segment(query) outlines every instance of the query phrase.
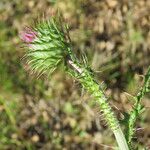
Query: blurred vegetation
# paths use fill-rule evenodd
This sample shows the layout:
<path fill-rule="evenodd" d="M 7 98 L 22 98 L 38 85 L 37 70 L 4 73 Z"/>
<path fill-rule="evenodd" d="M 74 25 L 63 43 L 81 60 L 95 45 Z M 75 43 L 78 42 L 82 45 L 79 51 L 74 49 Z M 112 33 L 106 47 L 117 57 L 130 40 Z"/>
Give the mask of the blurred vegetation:
<path fill-rule="evenodd" d="M 107 93 L 111 100 L 111 104 L 121 121 L 124 116 L 124 112 L 128 112 L 132 107 L 133 102 L 130 94 L 136 95 L 137 92 L 142 84 L 142 76 L 150 64 L 150 18 L 149 14 L 150 0 L 137 0 L 133 1 L 123 0 L 122 1 L 116 0 L 48 0 L 30 0 L 26 1 L 18 0 L 1 0 L 0 3 L 0 121 L 0 149 L 5 150 L 30 150 L 39 149 L 43 150 L 54 149 L 87 149 L 91 150 L 100 149 L 112 149 L 116 146 L 114 140 L 113 135 L 103 122 L 96 106 L 91 106 L 90 101 L 91 97 L 84 92 L 76 82 L 69 78 L 60 71 L 57 72 L 48 78 L 44 76 L 39 79 L 35 78 L 28 70 L 28 66 L 20 59 L 24 56 L 25 51 L 19 38 L 19 33 L 25 26 L 32 25 L 39 20 L 44 18 L 48 18 L 58 10 L 62 13 L 66 21 L 70 27 L 70 34 L 75 52 L 79 55 L 83 53 L 88 56 L 89 63 L 96 73 L 97 78 L 100 83 L 103 81 L 107 84 Z M 137 129 L 134 141 L 136 146 L 137 144 L 141 150 L 144 147 L 150 149 L 150 129 L 149 125 L 150 121 L 149 111 L 150 103 L 150 94 L 142 100 L 146 110 L 139 119 L 137 123 Z"/>

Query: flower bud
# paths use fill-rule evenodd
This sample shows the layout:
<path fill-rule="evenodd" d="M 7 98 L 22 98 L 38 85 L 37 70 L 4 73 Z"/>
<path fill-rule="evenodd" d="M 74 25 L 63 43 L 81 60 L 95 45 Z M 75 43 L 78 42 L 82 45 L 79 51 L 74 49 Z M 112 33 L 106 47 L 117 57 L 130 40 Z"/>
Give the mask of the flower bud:
<path fill-rule="evenodd" d="M 21 32 L 21 39 L 26 43 L 28 47 L 28 51 L 26 55 L 27 56 L 29 61 L 28 62 L 30 65 L 32 69 L 32 70 L 37 71 L 40 73 L 43 73 L 47 71 L 47 70 L 51 72 L 56 69 L 59 63 L 63 62 L 63 61 L 65 57 L 64 55 L 68 55 L 68 49 L 70 49 L 70 43 L 67 42 L 65 33 L 63 28 L 59 21 L 58 21 L 54 18 L 51 19 L 51 20 L 40 23 L 33 29 L 27 28 L 25 31 Z"/>

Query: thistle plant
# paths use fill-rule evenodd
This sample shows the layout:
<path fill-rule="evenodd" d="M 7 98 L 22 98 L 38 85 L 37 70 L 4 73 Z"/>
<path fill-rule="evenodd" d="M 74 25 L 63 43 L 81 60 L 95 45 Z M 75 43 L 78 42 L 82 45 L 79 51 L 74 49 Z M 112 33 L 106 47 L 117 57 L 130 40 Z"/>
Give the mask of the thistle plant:
<path fill-rule="evenodd" d="M 130 113 L 128 122 L 127 135 L 127 140 L 129 145 L 131 146 L 132 142 L 131 144 L 132 141 L 131 141 L 135 132 L 136 128 L 135 130 L 135 125 L 136 121 L 140 114 L 144 111 L 144 107 L 141 105 L 141 101 L 145 94 L 149 92 L 150 92 L 150 66 L 144 78 L 144 83 L 137 95 L 133 97 L 135 101 L 135 103 L 133 107 L 133 109 Z"/>
<path fill-rule="evenodd" d="M 22 40 L 27 44 L 28 50 L 26 54 L 28 61 L 27 61 L 30 66 L 32 71 L 36 71 L 40 74 L 46 73 L 51 73 L 57 68 L 61 65 L 62 66 L 64 66 L 64 71 L 80 82 L 81 84 L 93 97 L 92 101 L 98 104 L 100 109 L 103 113 L 104 118 L 107 123 L 108 127 L 112 130 L 114 134 L 120 150 L 129 150 L 127 142 L 121 129 L 118 121 L 115 115 L 110 106 L 103 90 L 99 84 L 97 83 L 92 74 L 88 66 L 86 65 L 81 63 L 77 58 L 73 52 L 68 32 L 67 26 L 62 24 L 62 22 L 58 19 L 54 17 L 50 19 L 50 20 L 42 22 L 38 24 L 33 28 L 29 28 L 25 29 L 26 30 L 21 33 Z"/>

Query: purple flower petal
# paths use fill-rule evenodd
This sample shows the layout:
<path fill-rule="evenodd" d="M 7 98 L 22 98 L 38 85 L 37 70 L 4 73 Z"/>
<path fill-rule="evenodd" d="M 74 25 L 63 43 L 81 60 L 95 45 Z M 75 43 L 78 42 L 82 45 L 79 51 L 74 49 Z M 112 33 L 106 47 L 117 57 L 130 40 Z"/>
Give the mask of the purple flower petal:
<path fill-rule="evenodd" d="M 37 36 L 37 32 L 34 31 L 30 28 L 26 27 L 24 31 L 20 32 L 20 36 L 21 40 L 22 40 L 26 43 L 30 43 L 34 41 L 34 40 Z"/>

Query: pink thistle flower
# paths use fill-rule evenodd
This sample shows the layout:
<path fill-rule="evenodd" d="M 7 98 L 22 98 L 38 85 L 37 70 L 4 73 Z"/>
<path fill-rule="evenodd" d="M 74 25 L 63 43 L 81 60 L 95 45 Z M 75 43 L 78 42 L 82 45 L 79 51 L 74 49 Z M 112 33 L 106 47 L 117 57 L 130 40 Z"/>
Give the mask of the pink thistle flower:
<path fill-rule="evenodd" d="M 20 36 L 21 40 L 25 42 L 26 43 L 32 43 L 35 39 L 37 36 L 37 32 L 36 32 L 31 29 L 32 28 L 26 27 L 24 31 L 20 32 Z"/>

